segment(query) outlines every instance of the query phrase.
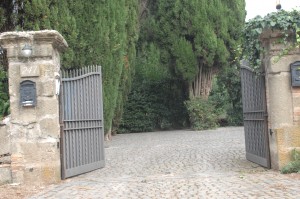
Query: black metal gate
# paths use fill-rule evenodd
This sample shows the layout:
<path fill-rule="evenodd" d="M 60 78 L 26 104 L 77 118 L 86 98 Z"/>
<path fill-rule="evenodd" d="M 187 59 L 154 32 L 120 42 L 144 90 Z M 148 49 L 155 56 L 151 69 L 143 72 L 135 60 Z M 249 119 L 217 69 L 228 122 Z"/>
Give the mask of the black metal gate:
<path fill-rule="evenodd" d="M 105 163 L 104 154 L 104 140 L 103 117 L 101 69 L 100 66 L 92 66 L 84 68 L 68 71 L 61 71 L 61 83 L 60 106 L 61 134 L 61 150 L 62 172 L 62 179 L 77 175 L 104 167 Z"/>
<path fill-rule="evenodd" d="M 243 61 L 241 68 L 242 95 L 243 103 L 243 110 L 244 122 L 245 136 L 246 154 L 246 158 L 250 161 L 254 162 L 265 167 L 270 168 L 270 154 L 269 150 L 268 129 L 267 112 L 266 99 L 265 82 L 265 78 L 263 74 L 255 72 L 249 65 L 246 61 Z"/>

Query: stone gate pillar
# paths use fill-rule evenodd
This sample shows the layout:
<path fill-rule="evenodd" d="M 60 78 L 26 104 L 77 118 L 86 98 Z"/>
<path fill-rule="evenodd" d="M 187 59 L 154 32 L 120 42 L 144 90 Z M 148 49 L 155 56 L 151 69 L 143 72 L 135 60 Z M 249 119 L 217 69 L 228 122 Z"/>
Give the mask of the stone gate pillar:
<path fill-rule="evenodd" d="M 10 108 L 11 112 L 9 132 L 11 137 L 11 163 L 12 179 L 14 183 L 39 184 L 47 184 L 60 181 L 60 156 L 59 141 L 60 137 L 59 114 L 59 99 L 56 93 L 56 81 L 60 68 L 60 53 L 67 48 L 67 44 L 63 37 L 56 31 L 50 30 L 42 31 L 18 32 L 8 32 L 0 34 L 0 43 L 7 52 L 10 102 Z M 21 52 L 26 43 L 32 47 L 32 55 L 26 58 Z"/>
<path fill-rule="evenodd" d="M 291 82 L 291 77 L 290 64 L 300 60 L 300 53 L 299 49 L 292 49 L 278 60 L 279 56 L 283 49 L 288 48 L 280 42 L 284 35 L 279 31 L 266 30 L 261 34 L 261 39 L 265 52 L 262 62 L 266 73 L 266 92 L 267 100 L 268 118 L 269 138 L 271 161 L 271 167 L 275 169 L 280 169 L 288 163 L 291 159 L 291 150 L 300 146 L 300 87 L 292 87 Z M 291 41 L 293 36 L 291 32 L 291 37 L 289 41 Z"/>

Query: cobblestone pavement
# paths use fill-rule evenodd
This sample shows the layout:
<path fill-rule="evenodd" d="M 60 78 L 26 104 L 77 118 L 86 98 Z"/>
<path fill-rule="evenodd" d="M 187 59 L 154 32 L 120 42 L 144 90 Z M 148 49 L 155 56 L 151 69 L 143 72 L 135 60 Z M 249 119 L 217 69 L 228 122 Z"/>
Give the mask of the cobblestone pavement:
<path fill-rule="evenodd" d="M 300 198 L 300 174 L 290 175 L 283 175 L 277 172 L 265 169 L 245 159 L 245 151 L 243 130 L 241 126 L 236 128 L 221 128 L 214 130 L 197 132 L 193 131 L 175 131 L 118 135 L 113 137 L 113 141 L 106 143 L 106 167 L 83 175 L 66 180 L 60 184 L 47 187 L 44 191 L 30 198 L 39 198 L 54 199 L 60 198 L 69 199 L 107 198 L 112 199 L 134 199 L 189 198 L 278 198 Z"/>

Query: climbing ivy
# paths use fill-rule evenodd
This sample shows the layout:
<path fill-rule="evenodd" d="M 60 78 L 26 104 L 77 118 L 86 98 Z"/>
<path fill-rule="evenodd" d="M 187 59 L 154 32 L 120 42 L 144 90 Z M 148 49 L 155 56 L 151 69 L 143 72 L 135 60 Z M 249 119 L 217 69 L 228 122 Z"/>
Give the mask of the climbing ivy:
<path fill-rule="evenodd" d="M 286 45 L 286 46 L 278 56 L 278 58 L 287 53 L 291 49 L 295 47 L 300 45 L 300 38 L 299 34 L 300 30 L 300 12 L 296 10 L 291 11 L 287 11 L 281 10 L 282 11 L 274 12 L 269 14 L 263 18 L 258 16 L 247 22 L 243 31 L 244 35 L 243 54 L 245 59 L 249 60 L 250 64 L 255 68 L 259 68 L 261 64 L 260 56 L 263 51 L 261 44 L 260 37 L 261 34 L 264 30 L 269 29 L 274 30 L 278 30 L 282 32 L 284 36 L 279 42 L 281 42 Z M 289 40 L 289 36 L 292 32 L 294 39 L 293 45 L 287 45 Z"/>

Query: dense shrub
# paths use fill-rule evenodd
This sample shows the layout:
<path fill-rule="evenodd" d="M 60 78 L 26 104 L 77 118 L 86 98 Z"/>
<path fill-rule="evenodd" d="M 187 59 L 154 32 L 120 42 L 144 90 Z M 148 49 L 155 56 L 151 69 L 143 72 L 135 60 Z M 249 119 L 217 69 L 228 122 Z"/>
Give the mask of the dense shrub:
<path fill-rule="evenodd" d="M 228 126 L 242 126 L 243 124 L 243 115 L 242 104 L 240 103 L 239 107 L 232 107 L 232 106 L 227 109 L 227 118 Z"/>
<path fill-rule="evenodd" d="M 183 102 L 185 101 L 187 97 L 184 88 L 180 82 L 182 80 L 171 77 L 167 68 L 161 64 L 161 59 L 162 53 L 155 44 L 146 42 L 139 45 L 136 67 L 135 76 L 133 83 L 133 86 L 124 109 L 124 113 L 118 133 L 141 132 L 179 128 L 184 127 L 187 123 L 187 113 Z"/>
<path fill-rule="evenodd" d="M 209 99 L 215 106 L 217 112 L 219 116 L 218 118 L 222 125 L 237 126 L 243 125 L 243 115 L 242 104 L 241 87 L 240 72 L 239 65 L 234 65 L 230 67 L 223 68 L 221 72 L 215 79 L 213 83 L 213 88 L 210 94 Z"/>
<path fill-rule="evenodd" d="M 184 127 L 187 123 L 187 115 L 186 110 L 183 103 L 183 99 L 180 99 L 182 95 L 177 95 L 174 91 L 172 80 L 168 79 L 164 79 L 164 80 L 152 82 L 145 82 L 138 84 L 134 84 L 133 89 L 129 95 L 127 104 L 126 102 L 124 113 L 118 133 L 146 132 L 158 130 L 164 130 Z"/>
<path fill-rule="evenodd" d="M 292 161 L 284 167 L 282 168 L 281 173 L 285 174 L 290 173 L 294 173 L 298 172 L 299 174 L 300 170 L 300 152 L 295 149 L 293 149 L 291 154 L 292 158 L 293 161 Z"/>
<path fill-rule="evenodd" d="M 212 129 L 218 127 L 217 123 L 218 119 L 217 115 L 215 111 L 215 106 L 209 100 L 202 98 L 195 98 L 185 102 L 186 107 L 188 111 L 191 127 L 195 130 L 199 130 Z"/>

